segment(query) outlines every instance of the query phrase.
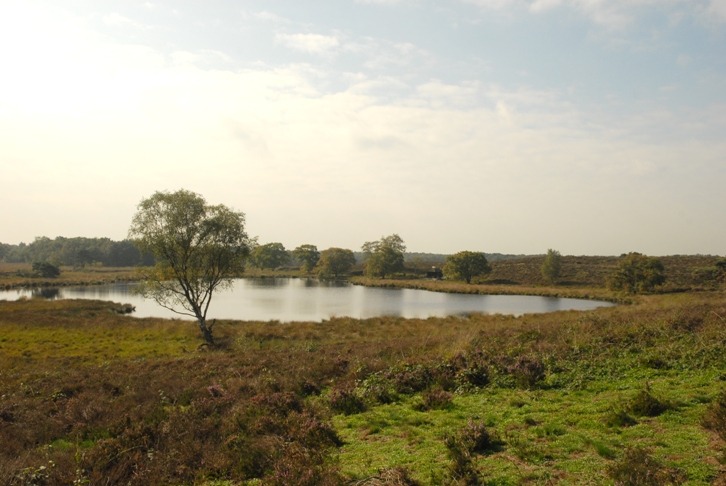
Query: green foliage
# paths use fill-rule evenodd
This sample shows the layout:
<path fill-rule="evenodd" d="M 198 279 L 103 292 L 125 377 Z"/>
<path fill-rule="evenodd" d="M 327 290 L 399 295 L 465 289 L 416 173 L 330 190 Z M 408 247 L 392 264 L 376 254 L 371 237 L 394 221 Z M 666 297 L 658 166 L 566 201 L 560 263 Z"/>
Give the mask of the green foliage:
<path fill-rule="evenodd" d="M 129 234 L 143 251 L 152 253 L 156 259 L 155 269 L 145 275 L 144 295 L 154 299 L 157 303 L 178 313 L 195 317 L 204 338 L 209 344 L 213 344 L 212 329 L 206 322 L 207 313 L 214 291 L 242 272 L 245 260 L 249 253 L 250 241 L 244 229 L 244 214 L 230 209 L 223 205 L 208 205 L 202 196 L 186 190 L 180 190 L 174 193 L 158 192 L 141 202 L 131 224 Z"/>
<path fill-rule="evenodd" d="M 300 265 L 301 270 L 306 273 L 312 272 L 320 259 L 320 253 L 315 245 L 309 244 L 305 244 L 300 246 L 299 246 L 293 250 L 292 254 L 295 259 Z"/>
<path fill-rule="evenodd" d="M 282 243 L 277 242 L 274 242 L 256 246 L 250 251 L 250 262 L 256 267 L 262 269 L 275 269 L 285 265 L 290 261 L 290 256 Z"/>
<path fill-rule="evenodd" d="M 338 278 L 349 273 L 356 262 L 354 254 L 351 250 L 338 248 L 330 248 L 322 251 L 316 268 L 319 276 L 323 278 Z"/>
<path fill-rule="evenodd" d="M 14 263 L 40 261 L 49 261 L 55 264 L 80 268 L 93 264 L 116 267 L 125 266 L 134 266 L 144 264 L 154 264 L 149 255 L 143 255 L 130 240 L 114 241 L 107 238 L 92 238 L 76 237 L 72 238 L 58 237 L 53 239 L 46 237 L 39 237 L 29 244 L 9 245 L 0 244 L 0 260 Z"/>
<path fill-rule="evenodd" d="M 61 273 L 60 269 L 56 266 L 50 263 L 46 262 L 36 262 L 32 264 L 32 269 L 35 275 L 46 278 L 57 278 Z"/>
<path fill-rule="evenodd" d="M 383 237 L 379 241 L 367 242 L 362 246 L 365 257 L 365 269 L 366 275 L 384 278 L 388 275 L 404 270 L 404 255 L 406 248 L 404 243 L 399 235 L 394 234 L 389 236 Z"/>
<path fill-rule="evenodd" d="M 554 284 L 559 278 L 561 274 L 562 262 L 561 254 L 557 251 L 549 248 L 541 267 L 541 274 L 548 283 Z"/>
<path fill-rule="evenodd" d="M 664 267 L 660 260 L 652 257 L 648 257 L 636 252 L 631 252 L 621 258 L 619 265 L 615 272 L 611 275 L 609 284 L 612 289 L 617 290 L 623 290 L 629 293 L 649 292 L 665 282 Z"/>
<path fill-rule="evenodd" d="M 707 267 L 699 267 L 694 269 L 692 274 L 694 282 L 701 285 L 715 288 L 720 284 L 726 282 L 726 259 L 720 259 L 711 266 Z"/>
<path fill-rule="evenodd" d="M 491 269 L 484 253 L 468 251 L 462 251 L 448 257 L 443 269 L 446 278 L 458 280 L 465 280 L 467 284 L 471 283 L 473 277 L 489 273 Z"/>

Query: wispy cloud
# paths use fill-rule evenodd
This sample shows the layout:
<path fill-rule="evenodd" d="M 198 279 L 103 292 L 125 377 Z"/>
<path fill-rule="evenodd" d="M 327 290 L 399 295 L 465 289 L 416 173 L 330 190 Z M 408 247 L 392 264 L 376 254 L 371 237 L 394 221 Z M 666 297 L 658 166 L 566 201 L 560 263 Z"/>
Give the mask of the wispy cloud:
<path fill-rule="evenodd" d="M 275 41 L 279 44 L 291 49 L 311 54 L 327 54 L 337 49 L 341 44 L 339 39 L 335 36 L 316 34 L 276 34 Z"/>
<path fill-rule="evenodd" d="M 309 243 L 354 248 L 380 234 L 399 232 L 416 251 L 456 251 L 467 248 L 513 252 L 543 251 L 542 235 L 557 235 L 561 252 L 613 253 L 636 249 L 647 252 L 711 252 L 726 235 L 722 219 L 726 117 L 723 65 L 718 61 L 723 48 L 698 33 L 691 39 L 707 53 L 684 41 L 673 48 L 634 54 L 621 48 L 607 52 L 585 35 L 628 37 L 629 29 L 646 38 L 638 22 L 644 9 L 659 12 L 648 19 L 665 22 L 670 14 L 721 16 L 726 0 L 682 0 L 471 0 L 467 8 L 456 0 L 446 5 L 452 18 L 472 15 L 472 4 L 512 20 L 513 32 L 471 24 L 445 32 L 447 47 L 430 38 L 431 27 L 450 28 L 429 12 L 417 19 L 425 30 L 387 28 L 378 16 L 401 13 L 397 8 L 358 9 L 369 14 L 368 24 L 313 19 L 291 2 L 287 9 L 238 15 L 230 22 L 217 10 L 204 19 L 190 14 L 173 20 L 182 23 L 142 35 L 133 24 L 135 18 L 164 22 L 173 16 L 119 8 L 118 14 L 59 15 L 56 10 L 32 9 L 17 1 L 18 11 L 1 10 L 0 34 L 3 74 L 0 78 L 0 132 L 10 136 L 0 149 L 6 185 L 0 195 L 2 206 L 25 209 L 0 214 L 2 228 L 37 228 L 38 234 L 87 234 L 123 237 L 137 200 L 157 190 L 187 187 L 249 213 L 250 232 L 270 241 L 298 244 L 303 230 Z M 575 25 L 581 51 L 539 51 L 555 60 L 580 53 L 597 60 L 591 64 L 575 59 L 567 75 L 546 76 L 558 68 L 521 54 L 538 42 L 521 29 L 562 14 Z M 76 197 L 70 221 L 46 202 L 67 200 L 53 191 L 73 186 Z M 678 29 L 709 29 L 716 38 L 722 25 L 683 21 Z M 217 30 L 190 43 L 182 35 L 203 24 Z M 586 69 L 603 70 L 603 79 L 579 75 Z M 235 49 L 234 40 L 254 42 L 255 48 Z M 596 88 L 595 95 L 577 89 L 588 82 Z M 405 13 L 421 15 L 422 1 Z M 507 77 L 523 67 L 532 75 Z M 698 232 L 682 231 L 684 225 L 697 226 Z M 397 16 L 384 19 L 396 26 Z M 236 5 L 225 11 L 240 14 Z"/>

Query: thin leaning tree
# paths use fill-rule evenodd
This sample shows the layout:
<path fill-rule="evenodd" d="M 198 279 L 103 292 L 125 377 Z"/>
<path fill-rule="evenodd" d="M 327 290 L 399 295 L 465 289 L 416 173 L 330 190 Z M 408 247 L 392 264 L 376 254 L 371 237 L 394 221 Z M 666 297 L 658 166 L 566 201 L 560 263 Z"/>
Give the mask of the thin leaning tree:
<path fill-rule="evenodd" d="M 223 205 L 209 205 L 201 195 L 185 190 L 180 190 L 174 193 L 157 192 L 140 203 L 129 230 L 129 236 L 138 246 L 141 251 L 154 254 L 156 264 L 144 275 L 141 291 L 144 296 L 154 299 L 159 305 L 179 314 L 194 317 L 197 321 L 204 340 L 210 345 L 214 345 L 213 323 L 207 323 L 207 314 L 214 290 L 231 284 L 233 278 L 240 275 L 244 270 L 245 261 L 249 254 L 250 240 L 245 231 L 245 218 L 243 213 L 234 211 Z"/>

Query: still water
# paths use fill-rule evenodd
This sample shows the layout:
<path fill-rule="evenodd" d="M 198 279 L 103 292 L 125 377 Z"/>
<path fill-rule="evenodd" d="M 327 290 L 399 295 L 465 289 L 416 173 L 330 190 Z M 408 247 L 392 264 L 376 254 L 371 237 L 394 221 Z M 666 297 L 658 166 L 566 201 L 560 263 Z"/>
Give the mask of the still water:
<path fill-rule="evenodd" d="M 521 315 L 527 313 L 538 313 L 562 310 L 586 310 L 613 305 L 608 302 L 549 297 L 508 295 L 475 295 L 451 294 L 409 289 L 390 289 L 363 287 L 343 282 L 327 282 L 314 279 L 269 278 L 265 279 L 237 279 L 230 289 L 219 290 L 215 293 L 208 314 L 209 318 L 290 322 L 295 321 L 320 321 L 338 316 L 365 318 L 381 316 L 398 316 L 408 318 L 420 318 L 478 313 Z M 24 296 L 66 299 L 98 299 L 131 304 L 136 307 L 135 317 L 167 317 L 188 318 L 170 311 L 134 293 L 135 283 L 116 283 L 103 285 L 46 289 L 0 291 L 0 300 L 14 300 Z"/>

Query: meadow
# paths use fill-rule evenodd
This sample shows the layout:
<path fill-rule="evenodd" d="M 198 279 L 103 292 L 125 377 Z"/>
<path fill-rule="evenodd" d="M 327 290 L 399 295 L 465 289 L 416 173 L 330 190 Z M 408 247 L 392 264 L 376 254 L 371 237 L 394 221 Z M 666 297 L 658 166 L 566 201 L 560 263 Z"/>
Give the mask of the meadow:
<path fill-rule="evenodd" d="M 577 276 L 558 286 L 544 286 L 530 270 L 537 262 L 507 262 L 520 273 L 495 267 L 489 281 L 465 287 L 470 292 L 516 292 L 604 298 L 624 304 L 587 312 L 572 311 L 519 317 L 475 314 L 448 318 L 410 319 L 387 317 L 360 320 L 337 317 L 320 323 L 296 323 L 220 321 L 215 327 L 220 349 L 201 347 L 197 329 L 189 321 L 135 318 L 118 313 L 119 303 L 29 299 L 0 305 L 0 484 L 198 484 L 207 485 L 300 484 L 400 485 L 431 484 L 726 484 L 726 292 L 687 281 L 692 272 L 677 270 L 668 293 L 633 296 L 615 295 L 599 285 L 578 283 Z M 461 291 L 462 284 L 411 279 L 375 282 L 382 285 L 415 285 L 445 291 Z M 566 267 L 596 281 L 598 271 L 587 272 L 587 257 Z"/>

